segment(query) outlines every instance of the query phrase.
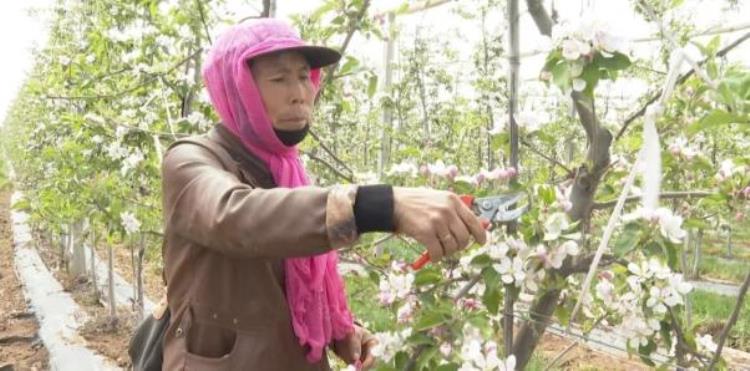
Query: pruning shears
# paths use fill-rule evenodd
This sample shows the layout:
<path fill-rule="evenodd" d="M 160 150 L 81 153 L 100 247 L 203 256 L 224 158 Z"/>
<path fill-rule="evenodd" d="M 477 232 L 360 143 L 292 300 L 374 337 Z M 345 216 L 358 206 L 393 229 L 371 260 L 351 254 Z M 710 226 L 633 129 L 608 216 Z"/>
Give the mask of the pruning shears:
<path fill-rule="evenodd" d="M 526 194 L 518 192 L 484 197 L 474 197 L 473 195 L 465 194 L 459 196 L 462 202 L 467 206 L 480 218 L 483 228 L 488 229 L 494 226 L 514 221 L 521 217 L 527 210 L 529 206 L 528 204 L 511 209 L 509 208 L 520 202 Z M 429 251 L 425 251 L 410 265 L 413 270 L 418 270 L 424 267 L 430 260 Z"/>

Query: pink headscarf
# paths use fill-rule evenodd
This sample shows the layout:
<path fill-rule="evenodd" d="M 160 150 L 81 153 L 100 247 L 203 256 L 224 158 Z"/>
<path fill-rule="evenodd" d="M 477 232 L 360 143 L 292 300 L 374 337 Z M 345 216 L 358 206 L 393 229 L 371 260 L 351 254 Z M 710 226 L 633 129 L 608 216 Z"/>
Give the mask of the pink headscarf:
<path fill-rule="evenodd" d="M 213 105 L 221 118 L 225 127 L 239 138 L 247 149 L 265 162 L 278 186 L 291 188 L 310 184 L 299 156 L 296 146 L 288 147 L 279 140 L 274 131 L 247 63 L 251 59 L 260 55 L 306 45 L 291 27 L 282 21 L 271 19 L 263 19 L 233 26 L 216 41 L 209 53 L 203 69 L 203 78 Z M 325 346 L 335 339 L 340 339 L 353 331 L 353 320 L 347 304 L 343 282 L 337 271 L 338 254 L 334 251 L 311 257 L 285 259 L 286 298 L 290 308 L 294 331 L 302 346 L 309 346 L 308 361 L 312 363 L 320 361 Z M 320 69 L 315 67 L 310 74 L 316 93 L 320 84 Z"/>

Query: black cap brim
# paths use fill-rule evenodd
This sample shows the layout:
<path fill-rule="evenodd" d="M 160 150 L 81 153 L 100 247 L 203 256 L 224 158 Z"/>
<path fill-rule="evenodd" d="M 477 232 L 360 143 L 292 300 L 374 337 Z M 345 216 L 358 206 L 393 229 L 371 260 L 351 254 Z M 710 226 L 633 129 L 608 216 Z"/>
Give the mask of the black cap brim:
<path fill-rule="evenodd" d="M 325 67 L 339 62 L 342 56 L 338 51 L 327 47 L 317 46 L 297 46 L 279 50 L 276 51 L 296 51 L 301 53 L 306 59 L 312 69 Z"/>

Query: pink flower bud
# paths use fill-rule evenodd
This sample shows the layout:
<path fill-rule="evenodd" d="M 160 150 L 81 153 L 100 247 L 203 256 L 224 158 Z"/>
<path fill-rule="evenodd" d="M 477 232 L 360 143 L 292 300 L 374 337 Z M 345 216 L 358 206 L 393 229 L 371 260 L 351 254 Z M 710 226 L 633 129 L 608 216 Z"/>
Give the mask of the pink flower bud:
<path fill-rule="evenodd" d="M 458 168 L 454 165 L 449 165 L 447 168 L 448 173 L 448 177 L 451 179 L 455 178 L 458 174 Z"/>
<path fill-rule="evenodd" d="M 741 212 L 737 212 L 735 215 L 735 220 L 738 221 L 738 222 L 743 220 L 744 218 L 744 214 Z"/>
<path fill-rule="evenodd" d="M 481 172 L 474 176 L 475 180 L 475 183 L 478 185 L 482 183 L 485 179 L 485 175 Z"/>
<path fill-rule="evenodd" d="M 509 167 L 508 169 L 507 167 L 508 178 L 512 178 L 518 175 L 517 169 L 513 167 Z"/>

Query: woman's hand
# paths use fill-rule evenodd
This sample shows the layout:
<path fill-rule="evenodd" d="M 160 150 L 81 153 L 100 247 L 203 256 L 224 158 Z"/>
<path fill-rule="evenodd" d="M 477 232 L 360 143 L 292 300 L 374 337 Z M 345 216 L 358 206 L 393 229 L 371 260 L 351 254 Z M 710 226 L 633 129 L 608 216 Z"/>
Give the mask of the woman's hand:
<path fill-rule="evenodd" d="M 480 244 L 484 244 L 486 240 L 486 232 L 477 216 L 454 193 L 423 188 L 412 188 L 394 187 L 394 222 L 397 233 L 402 233 L 411 237 L 425 245 L 433 262 L 438 261 L 445 256 L 450 255 L 468 246 L 470 235 Z"/>
<path fill-rule="evenodd" d="M 372 353 L 372 349 L 378 343 L 375 337 L 366 329 L 355 324 L 354 331 L 341 340 L 334 340 L 332 348 L 335 354 L 347 364 L 356 364 L 359 360 L 361 363 L 361 370 L 368 370 L 374 365 L 375 359 Z"/>

